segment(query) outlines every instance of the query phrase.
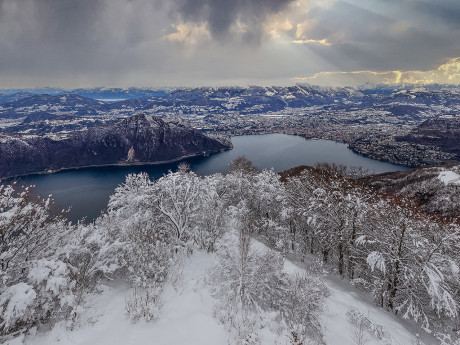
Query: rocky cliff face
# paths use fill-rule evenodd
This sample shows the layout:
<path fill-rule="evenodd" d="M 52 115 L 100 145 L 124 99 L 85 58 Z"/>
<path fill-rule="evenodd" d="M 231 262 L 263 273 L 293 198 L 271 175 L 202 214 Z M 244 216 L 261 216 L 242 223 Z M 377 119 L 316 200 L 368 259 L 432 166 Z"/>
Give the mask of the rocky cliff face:
<path fill-rule="evenodd" d="M 129 117 L 113 125 L 93 127 L 86 131 L 71 133 L 65 137 L 39 136 L 28 136 L 24 135 L 16 136 L 0 136 L 0 177 L 14 176 L 51 170 L 89 166 L 123 164 L 150 163 L 175 160 L 185 156 L 193 156 L 228 150 L 229 146 L 206 136 L 195 130 L 182 124 L 173 122 L 165 122 L 156 117 L 140 114 Z"/>

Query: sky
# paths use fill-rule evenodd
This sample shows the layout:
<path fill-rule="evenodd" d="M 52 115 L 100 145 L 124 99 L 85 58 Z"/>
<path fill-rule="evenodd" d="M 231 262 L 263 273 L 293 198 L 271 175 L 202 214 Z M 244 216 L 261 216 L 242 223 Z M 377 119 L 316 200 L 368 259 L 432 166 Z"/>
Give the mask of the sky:
<path fill-rule="evenodd" d="M 356 86 L 367 84 L 415 83 L 420 85 L 432 83 L 460 84 L 460 0 L 175 0 L 0 0 L 0 88 L 53 87 L 125 87 L 129 86 L 152 87 L 242 85 L 291 85 L 299 83 L 328 86 Z"/>

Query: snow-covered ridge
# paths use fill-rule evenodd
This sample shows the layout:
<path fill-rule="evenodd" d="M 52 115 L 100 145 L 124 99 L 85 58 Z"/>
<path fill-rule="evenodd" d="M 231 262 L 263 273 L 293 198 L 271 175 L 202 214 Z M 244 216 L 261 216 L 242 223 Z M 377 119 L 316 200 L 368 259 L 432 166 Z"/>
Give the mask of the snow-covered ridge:
<path fill-rule="evenodd" d="M 433 214 L 439 214 L 447 216 L 460 216 L 460 164 L 452 164 L 444 167 L 429 167 L 416 169 L 404 172 L 391 173 L 369 177 L 372 186 L 386 192 L 392 192 L 398 195 L 410 196 L 416 200 L 420 205 L 421 209 Z"/>

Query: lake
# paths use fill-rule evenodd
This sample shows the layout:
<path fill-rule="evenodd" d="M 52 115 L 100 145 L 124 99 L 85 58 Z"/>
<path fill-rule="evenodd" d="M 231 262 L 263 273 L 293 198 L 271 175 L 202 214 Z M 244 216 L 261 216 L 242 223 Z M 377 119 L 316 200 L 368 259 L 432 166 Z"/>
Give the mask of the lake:
<path fill-rule="evenodd" d="M 325 140 L 306 140 L 297 136 L 281 134 L 269 134 L 265 135 L 252 135 L 233 137 L 232 141 L 234 146 L 232 150 L 212 155 L 208 157 L 200 157 L 184 160 L 190 164 L 193 171 L 202 176 L 219 172 L 223 173 L 228 172 L 228 163 L 240 156 L 246 156 L 259 169 L 272 168 L 277 172 L 283 171 L 299 165 L 312 165 L 318 162 L 323 162 L 359 166 L 378 173 L 408 169 L 407 167 L 386 163 L 361 156 L 348 149 L 346 144 Z M 88 221 L 94 220 L 107 205 L 110 196 L 118 185 L 124 182 L 125 176 L 130 173 L 146 172 L 153 178 L 158 178 L 170 170 L 175 170 L 179 162 L 168 164 L 124 167 L 119 166 L 77 169 L 44 175 L 32 175 L 20 178 L 21 182 L 35 185 L 36 192 L 41 195 L 47 195 L 52 194 L 58 207 L 66 209 L 70 207 L 69 218 L 74 221 L 86 217 Z"/>

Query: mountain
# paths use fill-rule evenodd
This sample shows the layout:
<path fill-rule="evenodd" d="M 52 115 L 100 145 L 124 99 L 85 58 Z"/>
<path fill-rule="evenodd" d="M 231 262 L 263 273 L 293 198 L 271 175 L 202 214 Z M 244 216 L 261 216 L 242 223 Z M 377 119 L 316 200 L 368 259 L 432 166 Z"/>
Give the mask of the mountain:
<path fill-rule="evenodd" d="M 455 154 L 459 160 L 460 158 L 460 114 L 446 114 L 425 121 L 410 131 L 408 135 L 397 138 L 397 140 L 422 145 L 433 146 L 444 152 Z"/>
<path fill-rule="evenodd" d="M 130 88 L 106 88 L 98 87 L 100 88 L 84 89 L 77 89 L 70 91 L 84 97 L 98 99 L 108 100 L 127 99 L 135 98 L 158 97 L 163 97 L 168 93 L 168 89 L 161 89 L 139 88 L 132 87 Z"/>
<path fill-rule="evenodd" d="M 460 101 L 458 92 L 453 90 L 441 90 L 443 91 L 433 90 L 417 89 L 409 90 L 405 89 L 397 92 L 392 93 L 380 99 L 379 103 L 384 104 L 392 104 L 396 103 L 401 104 L 405 104 L 424 105 L 429 106 L 433 105 L 444 106 L 458 105 Z"/>
<path fill-rule="evenodd" d="M 19 91 L 12 94 L 0 94 L 0 104 L 11 102 L 26 98 L 33 96 L 34 96 L 34 94 L 26 91 Z"/>
<path fill-rule="evenodd" d="M 442 166 L 432 166 L 405 171 L 391 172 L 369 176 L 364 178 L 365 183 L 381 192 L 410 197 L 414 199 L 424 211 L 438 215 L 460 217 L 460 164 L 456 163 Z"/>
<path fill-rule="evenodd" d="M 261 113 L 269 111 L 278 111 L 290 107 L 294 108 L 321 105 L 340 103 L 361 98 L 363 94 L 353 89 L 345 88 L 321 88 L 308 85 L 298 85 L 287 87 L 269 87 L 251 86 L 246 88 L 238 87 L 201 88 L 177 89 L 166 95 L 163 99 L 189 106 L 193 105 L 200 106 L 215 106 L 215 110 L 226 111 L 232 110 L 241 111 L 248 114 L 253 113 Z"/>
<path fill-rule="evenodd" d="M 79 95 L 70 93 L 71 94 L 52 95 L 46 94 L 36 95 L 7 102 L 2 104 L 0 108 L 0 118 L 19 118 L 36 113 L 44 113 L 44 112 L 61 115 L 62 114 L 79 116 L 91 114 L 92 115 L 97 115 L 99 110 L 103 107 L 104 103 L 93 99 L 80 96 Z"/>
<path fill-rule="evenodd" d="M 166 122 L 156 117 L 138 114 L 111 125 L 96 126 L 87 130 L 59 136 L 0 135 L 0 177 L 12 176 L 71 168 L 106 165 L 126 165 L 146 163 L 156 163 L 177 160 L 183 157 L 202 155 L 229 149 L 229 145 L 208 137 L 193 129 L 178 122 Z"/>
<path fill-rule="evenodd" d="M 365 93 L 351 88 L 326 88 L 307 85 L 298 85 L 286 87 L 262 87 L 258 86 L 240 87 L 209 87 L 166 89 L 162 90 L 129 88 L 125 89 L 108 89 L 104 88 L 90 89 L 77 89 L 61 94 L 40 94 L 24 98 L 24 91 L 21 97 L 12 98 L 0 106 L 0 118 L 20 118 L 39 112 L 60 115 L 121 117 L 128 116 L 136 111 L 160 115 L 218 115 L 227 114 L 252 115 L 283 112 L 287 115 L 306 113 L 319 108 L 327 112 L 346 112 L 362 110 L 369 114 L 376 113 L 387 114 L 400 120 L 400 124 L 419 123 L 432 116 L 457 111 L 460 107 L 460 93 L 455 90 L 427 90 L 423 89 L 397 90 L 388 93 L 370 92 Z M 102 102 L 97 99 L 109 100 L 111 102 Z"/>

